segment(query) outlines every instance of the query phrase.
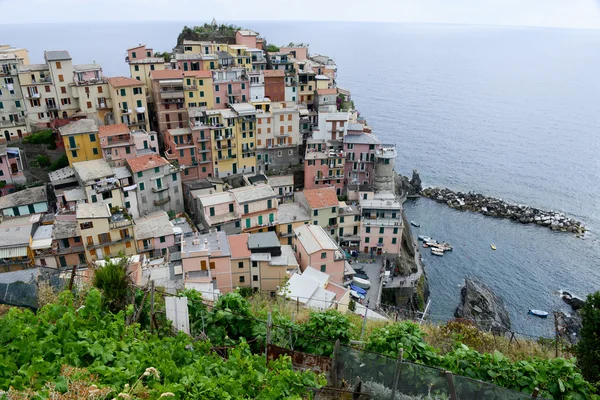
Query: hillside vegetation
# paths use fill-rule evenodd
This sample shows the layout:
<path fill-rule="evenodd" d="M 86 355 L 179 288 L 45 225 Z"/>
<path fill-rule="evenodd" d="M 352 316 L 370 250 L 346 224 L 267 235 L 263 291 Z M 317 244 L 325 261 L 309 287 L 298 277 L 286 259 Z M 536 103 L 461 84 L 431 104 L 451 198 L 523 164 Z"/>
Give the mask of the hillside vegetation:
<path fill-rule="evenodd" d="M 214 306 L 207 306 L 198 292 L 185 290 L 182 294 L 188 298 L 191 333 L 195 340 L 183 334 L 173 335 L 164 316 L 159 322 L 159 330 L 149 334 L 148 303 L 144 303 L 141 291 L 136 294 L 138 306 L 129 305 L 123 310 L 113 313 L 115 302 L 102 296 L 100 290 L 92 289 L 78 298 L 69 292 L 61 293 L 58 300 L 45 306 L 35 315 L 29 311 L 12 309 L 0 319 L 0 389 L 6 390 L 14 386 L 13 394 L 32 397 L 36 393 L 46 398 L 58 392 L 70 393 L 75 390 L 103 390 L 110 399 L 122 393 L 135 398 L 157 398 L 162 397 L 217 399 L 293 399 L 310 398 L 311 389 L 325 385 L 325 378 L 310 372 L 293 371 L 290 359 L 283 358 L 267 367 L 263 352 L 267 330 L 265 322 L 267 310 L 271 310 L 273 322 L 272 342 L 281 347 L 294 343 L 295 350 L 326 356 L 332 355 L 334 341 L 338 339 L 346 344 L 360 336 L 360 319 L 333 311 L 295 313 L 293 322 L 289 314 L 295 310 L 283 302 L 255 301 L 253 305 L 237 292 L 223 295 Z M 444 350 L 427 344 L 425 332 L 412 322 L 369 324 L 364 349 L 396 358 L 400 348 L 404 349 L 404 360 L 442 368 L 452 372 L 530 394 L 538 387 L 543 397 L 550 399 L 597 399 L 593 386 L 584 380 L 573 359 L 548 359 L 538 356 L 517 360 L 499 352 L 481 353 L 471 348 L 478 335 L 463 327 L 449 327 Z M 219 351 L 226 351 L 228 358 L 219 357 Z M 160 300 L 156 306 L 159 311 L 165 308 Z M 126 324 L 132 317 L 140 323 Z"/>

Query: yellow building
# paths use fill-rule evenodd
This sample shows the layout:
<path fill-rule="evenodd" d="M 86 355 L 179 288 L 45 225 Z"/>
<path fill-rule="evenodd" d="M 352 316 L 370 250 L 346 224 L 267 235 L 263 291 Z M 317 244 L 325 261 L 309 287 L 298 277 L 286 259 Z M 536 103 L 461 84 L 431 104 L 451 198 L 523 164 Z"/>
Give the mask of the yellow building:
<path fill-rule="evenodd" d="M 164 57 L 154 57 L 153 49 L 147 48 L 144 44 L 136 47 L 128 49 L 127 54 L 126 61 L 129 65 L 130 69 L 130 76 L 134 79 L 143 82 L 150 96 L 152 97 L 152 91 L 150 75 L 150 71 L 160 70 L 164 70 L 166 65 Z"/>
<path fill-rule="evenodd" d="M 252 67 L 252 54 L 248 50 L 247 46 L 243 45 L 229 45 L 227 51 L 233 58 L 233 65 L 231 66 L 238 67 L 242 67 L 246 68 L 251 71 Z"/>
<path fill-rule="evenodd" d="M 234 131 L 236 136 L 237 150 L 237 167 L 238 173 L 245 173 L 256 172 L 256 116 L 257 112 L 254 106 L 248 103 L 240 103 L 236 104 L 232 104 L 231 108 L 235 114 L 235 122 Z"/>
<path fill-rule="evenodd" d="M 132 78 L 122 77 L 114 77 L 108 79 L 113 108 L 113 118 L 111 123 L 125 123 L 131 128 L 140 128 L 150 132 L 146 95 L 146 88 L 145 83 Z"/>
<path fill-rule="evenodd" d="M 62 137 L 65 146 L 65 150 L 71 167 L 77 162 L 102 159 L 102 153 L 98 136 L 98 128 L 96 122 L 90 119 L 82 119 L 70 123 L 58 129 Z"/>
<path fill-rule="evenodd" d="M 189 71 L 183 72 L 183 85 L 185 96 L 184 96 L 186 108 L 195 107 L 205 107 L 208 109 L 214 109 L 214 100 L 213 85 L 212 72 L 204 70 L 205 71 Z"/>
<path fill-rule="evenodd" d="M 134 239 L 133 230 L 133 221 L 120 212 L 112 213 L 108 205 L 100 203 L 93 204 L 87 203 L 81 203 L 77 205 L 76 216 L 84 246 L 87 261 L 103 260 L 106 257 L 116 257 L 123 254 L 127 256 L 137 254 L 136 244 Z"/>

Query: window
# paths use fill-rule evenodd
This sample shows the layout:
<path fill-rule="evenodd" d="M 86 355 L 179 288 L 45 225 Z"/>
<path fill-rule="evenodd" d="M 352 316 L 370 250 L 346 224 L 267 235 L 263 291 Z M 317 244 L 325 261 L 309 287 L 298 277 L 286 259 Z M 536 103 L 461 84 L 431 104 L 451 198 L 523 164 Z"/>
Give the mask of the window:
<path fill-rule="evenodd" d="M 64 76 L 61 74 L 59 74 L 58 77 L 59 82 L 64 82 Z"/>
<path fill-rule="evenodd" d="M 204 91 L 200 91 L 199 94 L 200 92 L 200 96 L 201 98 L 204 97 Z"/>
<path fill-rule="evenodd" d="M 92 229 L 93 227 L 93 222 L 91 221 L 87 222 L 85 222 L 80 224 L 80 228 L 81 230 Z"/>
<path fill-rule="evenodd" d="M 336 207 L 332 207 L 332 211 L 331 209 L 332 213 L 336 213 Z"/>
<path fill-rule="evenodd" d="M 139 66 L 137 65 L 134 66 L 134 71 L 137 71 L 135 72 L 139 71 Z"/>
<path fill-rule="evenodd" d="M 220 99 L 221 98 L 217 97 L 215 99 L 216 104 L 220 104 Z"/>
<path fill-rule="evenodd" d="M 131 150 L 130 147 L 127 147 L 125 148 L 126 154 L 131 154 Z"/>
<path fill-rule="evenodd" d="M 365 243 L 369 243 L 370 242 L 370 238 L 368 237 L 365 238 Z"/>
<path fill-rule="evenodd" d="M 61 69 L 62 68 L 61 63 L 62 62 L 58 61 L 56 63 L 56 67 L 57 69 Z"/>
<path fill-rule="evenodd" d="M 233 204 L 229 204 L 229 212 L 233 212 L 234 210 L 234 206 Z"/>
<path fill-rule="evenodd" d="M 141 172 L 137 172 L 137 176 L 140 177 L 144 176 L 143 175 L 143 171 L 139 171 Z"/>
<path fill-rule="evenodd" d="M 219 85 L 215 85 L 214 88 L 215 92 L 219 92 Z"/>
<path fill-rule="evenodd" d="M 239 282 L 242 283 L 246 282 L 245 281 L 245 277 L 244 276 L 240 276 L 239 278 Z"/>
<path fill-rule="evenodd" d="M 95 134 L 89 134 L 90 143 L 91 142 L 96 142 L 96 138 Z"/>
<path fill-rule="evenodd" d="M 214 207 L 210 207 L 209 211 L 209 215 L 211 216 L 215 216 L 215 209 Z"/>
<path fill-rule="evenodd" d="M 323 272 L 326 272 L 326 265 L 321 265 L 320 269 L 322 273 Z"/>
<path fill-rule="evenodd" d="M 267 205 L 269 209 L 272 208 L 272 200 L 269 199 L 267 202 Z"/>
<path fill-rule="evenodd" d="M 379 237 L 378 242 L 378 244 L 383 244 L 383 237 Z"/>
<path fill-rule="evenodd" d="M 155 66 L 154 65 L 150 65 L 150 68 L 152 71 L 155 70 Z"/>
<path fill-rule="evenodd" d="M 370 233 L 371 232 L 371 228 L 370 227 L 366 227 L 366 233 Z"/>
<path fill-rule="evenodd" d="M 318 210 L 314 210 L 313 212 L 313 216 L 318 216 Z"/>
<path fill-rule="evenodd" d="M 244 268 L 244 265 L 243 261 L 239 261 L 238 264 L 238 268 L 240 268 L 240 269 Z"/>
<path fill-rule="evenodd" d="M 144 191 L 145 190 L 145 186 L 144 182 L 140 182 L 139 185 L 140 191 Z"/>
<path fill-rule="evenodd" d="M 92 151 L 94 155 L 98 155 L 98 148 L 95 148 L 95 146 L 92 150 Z"/>
<path fill-rule="evenodd" d="M 122 88 L 121 90 L 120 88 L 120 95 L 122 96 L 126 96 L 126 89 Z"/>
<path fill-rule="evenodd" d="M 166 242 L 166 238 L 165 236 L 161 236 L 159 239 L 160 243 L 164 243 Z"/>
<path fill-rule="evenodd" d="M 250 228 L 251 226 L 251 221 L 248 217 L 246 220 L 246 228 Z"/>
<path fill-rule="evenodd" d="M 379 232 L 380 234 L 384 234 L 384 227 L 380 227 Z"/>
<path fill-rule="evenodd" d="M 249 208 L 248 204 L 245 204 L 244 207 L 244 212 L 245 214 L 249 213 Z"/>
<path fill-rule="evenodd" d="M 97 197 L 94 193 L 94 195 L 91 195 L 91 197 L 92 203 L 96 203 L 97 201 Z"/>
<path fill-rule="evenodd" d="M 160 172 L 160 168 L 159 167 L 155 167 L 154 170 L 155 173 L 159 173 Z"/>
<path fill-rule="evenodd" d="M 256 282 L 258 281 L 258 275 L 253 275 L 253 281 Z"/>
<path fill-rule="evenodd" d="M 216 266 L 215 262 L 211 262 L 209 263 L 210 269 L 215 269 L 216 267 Z"/>
<path fill-rule="evenodd" d="M 325 259 L 327 255 L 327 254 L 326 252 L 322 252 L 321 255 L 321 259 Z"/>
<path fill-rule="evenodd" d="M 188 96 L 189 98 L 193 98 L 193 92 L 189 91 L 191 92 L 188 92 Z"/>
<path fill-rule="evenodd" d="M 397 242 L 397 238 L 392 238 L 392 244 L 396 244 Z"/>
<path fill-rule="evenodd" d="M 78 151 L 75 150 L 71 151 L 72 158 L 77 158 L 77 152 Z"/>
<path fill-rule="evenodd" d="M 136 105 L 137 103 L 137 107 L 141 107 L 143 106 L 142 101 L 143 100 L 137 100 Z"/>
<path fill-rule="evenodd" d="M 393 234 L 398 234 L 398 228 L 394 228 L 393 230 Z"/>
<path fill-rule="evenodd" d="M 66 88 L 67 87 L 61 87 L 61 92 L 62 94 L 66 94 L 67 93 Z"/>

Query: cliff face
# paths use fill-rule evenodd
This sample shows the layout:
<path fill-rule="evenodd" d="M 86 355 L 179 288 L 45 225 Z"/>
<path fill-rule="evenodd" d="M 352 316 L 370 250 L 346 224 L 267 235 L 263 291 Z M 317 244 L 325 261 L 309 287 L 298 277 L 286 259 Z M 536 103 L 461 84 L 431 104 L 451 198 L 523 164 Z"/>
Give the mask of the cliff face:
<path fill-rule="evenodd" d="M 409 197 L 415 197 L 420 195 L 422 190 L 422 184 L 420 176 L 417 170 L 415 168 L 412 173 L 412 177 L 409 179 L 408 177 L 398 174 L 395 175 L 395 184 L 396 192 L 402 197 L 406 196 Z"/>
<path fill-rule="evenodd" d="M 511 321 L 507 310 L 502 299 L 495 294 L 492 289 L 480 281 L 471 278 L 465 279 L 465 285 L 461 291 L 461 304 L 456 308 L 455 317 L 468 319 L 476 322 L 479 327 L 483 330 L 503 334 L 511 329 Z"/>

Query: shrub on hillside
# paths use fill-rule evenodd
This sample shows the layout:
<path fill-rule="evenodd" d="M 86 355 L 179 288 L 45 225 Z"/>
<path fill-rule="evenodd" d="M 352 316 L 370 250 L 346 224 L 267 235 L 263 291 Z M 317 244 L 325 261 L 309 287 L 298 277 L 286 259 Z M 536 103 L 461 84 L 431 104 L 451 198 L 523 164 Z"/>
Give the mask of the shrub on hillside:
<path fill-rule="evenodd" d="M 303 351 L 310 353 L 319 355 L 330 356 L 333 352 L 334 343 L 338 338 L 342 344 L 348 344 L 354 332 L 354 327 L 349 318 L 335 310 L 329 310 L 325 312 L 312 312 L 306 322 L 300 326 L 300 330 L 297 343 L 297 347 Z"/>
<path fill-rule="evenodd" d="M 600 388 L 600 291 L 589 295 L 588 296 L 584 306 L 580 311 L 582 322 L 582 328 L 580 334 L 580 340 L 576 347 L 576 351 L 578 359 L 578 363 L 586 380 L 595 384 Z"/>
<path fill-rule="evenodd" d="M 62 168 L 67 167 L 69 164 L 68 158 L 65 153 L 61 157 L 50 165 L 50 170 L 55 171 Z"/>
<path fill-rule="evenodd" d="M 33 133 L 32 133 L 27 136 L 23 138 L 23 142 L 27 144 L 49 144 L 54 143 L 53 133 L 52 129 L 48 129 Z"/>

